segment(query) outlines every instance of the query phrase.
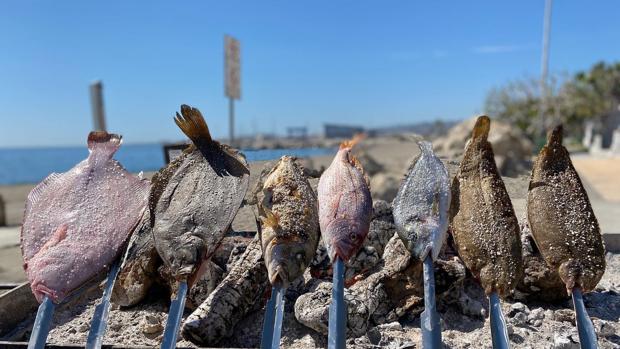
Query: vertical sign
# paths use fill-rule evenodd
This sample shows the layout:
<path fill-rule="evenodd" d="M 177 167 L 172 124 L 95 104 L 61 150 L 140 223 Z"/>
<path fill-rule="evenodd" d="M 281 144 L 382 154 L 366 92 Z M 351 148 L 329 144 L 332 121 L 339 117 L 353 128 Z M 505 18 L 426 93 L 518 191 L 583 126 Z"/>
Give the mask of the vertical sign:
<path fill-rule="evenodd" d="M 239 100 L 241 96 L 240 81 L 240 44 L 238 40 L 230 36 L 226 35 L 225 38 L 225 93 L 228 98 Z"/>
<path fill-rule="evenodd" d="M 90 85 L 90 94 L 91 104 L 93 119 L 93 131 L 106 131 L 106 127 L 104 110 L 103 97 L 103 86 L 101 81 L 96 81 Z"/>
<path fill-rule="evenodd" d="M 240 82 L 240 44 L 238 40 L 225 34 L 225 45 L 224 49 L 225 53 L 225 94 L 229 99 L 229 141 L 231 145 L 234 143 L 234 99 L 240 99 L 241 95 Z"/>

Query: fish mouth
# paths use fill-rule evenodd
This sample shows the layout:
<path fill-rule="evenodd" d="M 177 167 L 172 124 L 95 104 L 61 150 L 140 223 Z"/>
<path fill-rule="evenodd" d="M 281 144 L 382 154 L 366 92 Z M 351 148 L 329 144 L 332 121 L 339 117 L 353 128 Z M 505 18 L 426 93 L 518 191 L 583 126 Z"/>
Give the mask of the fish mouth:
<path fill-rule="evenodd" d="M 289 284 L 288 283 L 288 273 L 285 268 L 285 267 L 281 265 L 277 265 L 272 273 L 270 273 L 269 278 L 270 283 L 274 286 L 279 286 L 284 287 Z"/>
<path fill-rule="evenodd" d="M 341 258 L 344 262 L 350 261 L 349 260 L 357 251 L 356 245 L 351 242 L 347 240 L 341 239 L 343 240 L 336 240 L 333 245 L 329 252 L 330 252 L 330 257 L 333 263 L 337 257 Z"/>

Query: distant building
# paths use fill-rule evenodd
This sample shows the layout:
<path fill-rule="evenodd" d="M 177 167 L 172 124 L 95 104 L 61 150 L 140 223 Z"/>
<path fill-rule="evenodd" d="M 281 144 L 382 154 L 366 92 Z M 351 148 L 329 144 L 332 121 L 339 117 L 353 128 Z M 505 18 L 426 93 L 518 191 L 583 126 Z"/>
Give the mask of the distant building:
<path fill-rule="evenodd" d="M 307 127 L 289 127 L 288 126 L 287 131 L 288 138 L 306 139 L 308 134 L 308 132 Z"/>
<path fill-rule="evenodd" d="M 324 138 L 352 138 L 355 134 L 364 133 L 365 131 L 363 127 L 343 125 L 328 124 L 324 124 Z"/>

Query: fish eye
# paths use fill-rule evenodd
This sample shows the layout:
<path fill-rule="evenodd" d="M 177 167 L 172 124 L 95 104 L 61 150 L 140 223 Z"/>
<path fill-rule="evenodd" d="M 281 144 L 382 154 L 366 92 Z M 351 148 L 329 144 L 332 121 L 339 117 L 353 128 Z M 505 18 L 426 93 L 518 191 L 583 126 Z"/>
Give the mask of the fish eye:
<path fill-rule="evenodd" d="M 296 256 L 297 260 L 299 260 L 299 261 L 303 260 L 304 256 L 304 254 L 300 252 L 301 253 L 297 253 Z"/>
<path fill-rule="evenodd" d="M 357 239 L 357 235 L 354 233 L 350 233 L 349 236 L 351 240 L 356 241 Z"/>

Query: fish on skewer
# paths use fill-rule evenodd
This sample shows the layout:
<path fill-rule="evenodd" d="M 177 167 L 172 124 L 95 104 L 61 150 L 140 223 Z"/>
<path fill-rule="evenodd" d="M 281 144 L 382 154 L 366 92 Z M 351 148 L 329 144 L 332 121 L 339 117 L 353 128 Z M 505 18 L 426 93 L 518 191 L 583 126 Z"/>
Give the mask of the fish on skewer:
<path fill-rule="evenodd" d="M 446 167 L 434 153 L 430 142 L 422 141 L 418 143 L 421 153 L 413 162 L 398 192 L 393 204 L 394 221 L 398 234 L 414 258 L 423 262 L 425 302 L 425 310 L 422 314 L 422 328 L 424 348 L 434 348 L 441 347 L 441 331 L 439 317 L 435 309 L 435 292 L 433 262 L 437 257 L 446 238 L 449 219 L 448 217 L 451 197 L 449 176 Z"/>
<path fill-rule="evenodd" d="M 27 199 L 21 234 L 21 247 L 24 260 L 24 267 L 34 295 L 44 308 L 53 310 L 53 304 L 58 304 L 71 292 L 111 265 L 117 257 L 146 207 L 149 188 L 149 182 L 129 173 L 112 157 L 121 145 L 121 136 L 104 132 L 91 132 L 88 137 L 89 157 L 65 173 L 53 173 L 31 191 Z M 49 324 L 44 323 L 39 326 L 41 330 L 38 345 L 44 345 Z"/>
<path fill-rule="evenodd" d="M 249 184 L 249 168 L 244 156 L 236 150 L 212 139 L 206 123 L 199 110 L 182 104 L 180 113 L 176 114 L 175 122 L 179 127 L 194 143 L 177 158 L 153 177 L 153 183 L 149 201 L 152 231 L 157 252 L 172 275 L 178 282 L 177 298 L 172 304 L 164 335 L 162 347 L 175 347 L 180 321 L 184 306 L 187 289 L 205 271 L 207 263 L 220 243 L 242 203 Z"/>
<path fill-rule="evenodd" d="M 257 194 L 258 223 L 261 245 L 270 283 L 273 287 L 272 298 L 268 304 L 266 311 L 261 348 L 279 348 L 280 337 L 277 332 L 281 327 L 281 317 L 276 317 L 280 322 L 276 321 L 268 315 L 282 314 L 283 308 L 283 294 L 290 283 L 301 276 L 312 260 L 317 249 L 319 238 L 319 223 L 317 198 L 301 167 L 296 163 L 295 159 L 289 156 L 283 156 L 268 174 L 258 184 L 261 188 Z"/>
<path fill-rule="evenodd" d="M 352 148 L 361 139 L 357 137 L 350 141 L 343 142 L 332 162 L 322 175 L 319 181 L 318 189 L 319 211 L 319 221 L 322 237 L 333 265 L 333 285 L 332 302 L 330 306 L 328 342 L 328 347 L 340 349 L 345 347 L 346 337 L 346 305 L 344 301 L 344 265 L 361 247 L 369 229 L 372 212 L 372 200 L 369 187 L 369 182 L 360 163 L 352 154 Z"/>
<path fill-rule="evenodd" d="M 493 343 L 495 348 L 505 348 L 509 347 L 507 334 L 498 296 L 505 297 L 513 291 L 521 277 L 523 271 L 519 228 L 512 204 L 496 165 L 492 148 L 487 139 L 490 128 L 490 119 L 486 116 L 481 116 L 476 120 L 471 139 L 466 146 L 462 162 L 452 184 L 452 197 L 450 211 L 450 227 L 458 253 L 467 267 L 480 282 L 491 302 L 491 326 Z"/>
<path fill-rule="evenodd" d="M 560 124 L 549 133 L 546 144 L 541 150 L 533 166 L 527 201 L 527 215 L 533 238 L 541 254 L 549 266 L 557 270 L 568 291 L 573 297 L 582 348 L 596 348 L 596 335 L 582 301 L 581 292 L 588 292 L 594 289 L 602 277 L 606 268 L 605 251 L 599 225 L 595 216 L 587 194 L 573 165 L 568 152 L 562 144 L 563 132 Z"/>

